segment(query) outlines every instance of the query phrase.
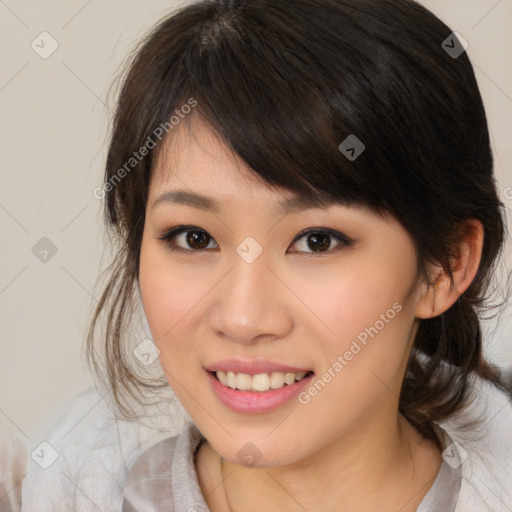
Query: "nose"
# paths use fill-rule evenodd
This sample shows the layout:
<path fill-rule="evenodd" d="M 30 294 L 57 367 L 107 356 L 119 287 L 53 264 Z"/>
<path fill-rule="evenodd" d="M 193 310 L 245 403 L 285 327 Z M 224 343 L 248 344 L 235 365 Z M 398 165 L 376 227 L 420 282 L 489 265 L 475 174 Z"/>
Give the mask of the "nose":
<path fill-rule="evenodd" d="M 217 335 L 241 344 L 253 344 L 264 339 L 272 340 L 287 336 L 293 328 L 294 320 L 290 307 L 290 292 L 276 276 L 276 272 L 269 269 L 267 258 L 261 257 L 250 264 L 238 257 L 234 260 L 233 267 L 215 289 L 214 301 L 209 320 L 211 330 Z"/>

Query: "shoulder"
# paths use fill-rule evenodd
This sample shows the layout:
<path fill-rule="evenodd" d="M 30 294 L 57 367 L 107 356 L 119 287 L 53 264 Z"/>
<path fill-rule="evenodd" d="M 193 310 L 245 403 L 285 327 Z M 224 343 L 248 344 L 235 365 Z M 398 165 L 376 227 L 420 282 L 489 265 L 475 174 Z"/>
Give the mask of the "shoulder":
<path fill-rule="evenodd" d="M 467 407 L 448 421 L 441 424 L 453 443 L 444 450 L 443 457 L 452 467 L 462 467 L 462 480 L 456 512 L 468 510 L 502 512 L 510 510 L 508 506 L 512 501 L 512 397 L 482 379 L 475 379 L 471 388 L 470 399 Z"/>
<path fill-rule="evenodd" d="M 50 431 L 30 439 L 28 450 L 27 474 L 22 485 L 23 512 L 88 511 L 92 509 L 121 510 L 123 488 L 129 470 L 137 459 L 146 449 L 162 439 L 167 438 L 177 430 L 172 417 L 163 420 L 159 426 L 118 419 L 105 393 L 90 388 L 73 399 L 72 403 L 63 408 Z"/>
<path fill-rule="evenodd" d="M 171 512 L 175 509 L 171 491 L 171 484 L 173 459 L 178 435 L 159 442 L 144 452 L 138 459 L 127 477 L 124 490 L 123 512 L 135 512 L 141 510 L 152 512 L 157 503 L 159 508 Z"/>
<path fill-rule="evenodd" d="M 160 441 L 143 453 L 138 459 L 128 475 L 124 489 L 123 512 L 172 512 L 176 509 L 201 511 L 208 510 L 201 492 L 195 467 L 196 451 L 205 439 L 201 433 L 191 421 L 183 429 L 179 435 Z"/>

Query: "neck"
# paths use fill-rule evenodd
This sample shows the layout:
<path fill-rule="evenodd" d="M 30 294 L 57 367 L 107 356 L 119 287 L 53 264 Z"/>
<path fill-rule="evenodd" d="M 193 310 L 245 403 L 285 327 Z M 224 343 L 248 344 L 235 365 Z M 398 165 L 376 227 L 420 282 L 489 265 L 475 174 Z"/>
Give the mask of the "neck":
<path fill-rule="evenodd" d="M 435 443 L 425 440 L 400 414 L 383 425 L 382 420 L 352 429 L 350 435 L 344 436 L 329 444 L 322 450 L 292 464 L 273 468 L 250 468 L 234 464 L 219 457 L 219 464 L 225 492 L 225 506 L 217 510 L 252 512 L 290 510 L 322 510 L 326 512 L 344 510 L 415 511 L 435 479 L 441 461 L 440 452 Z"/>

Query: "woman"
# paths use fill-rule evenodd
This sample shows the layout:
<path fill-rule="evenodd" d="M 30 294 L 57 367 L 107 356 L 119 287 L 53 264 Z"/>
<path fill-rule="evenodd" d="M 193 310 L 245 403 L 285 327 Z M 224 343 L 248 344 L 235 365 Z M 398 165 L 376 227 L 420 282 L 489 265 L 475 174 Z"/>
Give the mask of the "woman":
<path fill-rule="evenodd" d="M 223 0 L 192 3 L 159 24 L 141 46 L 130 65 L 119 97 L 103 188 L 107 223 L 122 243 L 89 333 L 89 353 L 97 369 L 102 371 L 95 344 L 102 345 L 108 385 L 120 411 L 129 418 L 133 401 L 157 396 L 163 383 L 145 379 L 144 370 L 158 356 L 163 376 L 191 419 L 181 433 L 143 450 L 132 447 L 123 470 L 117 467 L 119 492 L 111 501 L 126 511 L 171 510 L 332 510 L 427 511 L 506 510 L 511 504 L 511 409 L 497 370 L 483 358 L 479 309 L 487 304 L 486 293 L 504 238 L 501 204 L 497 196 L 485 112 L 463 41 L 431 13 L 410 0 L 260 0 L 245 2 Z M 132 351 L 126 331 L 139 297 L 152 335 Z M 107 325 L 99 340 L 94 340 L 103 314 Z M 84 488 L 61 477 L 63 489 Z M 106 504 L 82 491 L 99 509 Z"/>

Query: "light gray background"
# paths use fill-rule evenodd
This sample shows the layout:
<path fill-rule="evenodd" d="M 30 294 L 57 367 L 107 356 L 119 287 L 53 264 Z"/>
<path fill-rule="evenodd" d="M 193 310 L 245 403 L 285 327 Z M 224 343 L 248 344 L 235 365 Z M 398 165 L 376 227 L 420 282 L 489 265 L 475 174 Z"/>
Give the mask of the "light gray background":
<path fill-rule="evenodd" d="M 100 294 L 94 288 L 104 247 L 100 202 L 93 195 L 93 189 L 101 184 L 112 100 L 107 94 L 120 65 L 145 31 L 178 3 L 170 1 L 98 0 L 49 1 L 0 0 L 0 89 L 2 186 L 0 192 L 1 255 L 0 266 L 0 428 L 28 441 L 55 410 L 92 382 L 83 358 L 83 342 L 91 309 Z M 508 207 L 512 207 L 512 184 L 510 134 L 512 113 L 512 0 L 423 0 L 426 5 L 466 39 L 487 109 L 496 159 L 496 172 L 502 197 Z M 490 322 L 486 349 L 489 357 L 504 366 L 512 366 L 511 313 L 510 307 L 500 318 L 496 328 Z M 58 49 L 45 60 L 30 46 L 44 30 L 58 42 Z M 35 257 L 31 248 L 43 237 L 48 237 L 57 247 L 58 253 L 44 264 Z"/>

